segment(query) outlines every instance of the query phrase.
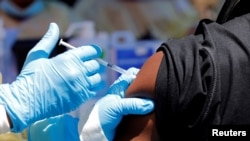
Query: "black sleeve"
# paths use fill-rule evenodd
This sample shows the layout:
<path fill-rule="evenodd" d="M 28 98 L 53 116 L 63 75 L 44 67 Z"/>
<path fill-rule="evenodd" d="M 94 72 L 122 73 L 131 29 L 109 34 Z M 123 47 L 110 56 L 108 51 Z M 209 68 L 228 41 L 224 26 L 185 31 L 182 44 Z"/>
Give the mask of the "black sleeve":
<path fill-rule="evenodd" d="M 164 55 L 158 72 L 155 89 L 156 97 L 156 124 L 158 132 L 162 140 L 166 140 L 170 138 L 178 139 L 178 137 L 192 139 L 205 139 L 210 125 L 242 124 L 246 124 L 250 125 L 250 112 L 245 112 L 250 110 L 250 56 L 250 15 L 246 15 L 237 18 L 222 25 L 212 22 L 207 23 L 201 22 L 198 28 L 200 30 L 197 34 L 180 39 L 173 39 L 162 44 L 158 51 L 164 51 Z"/>

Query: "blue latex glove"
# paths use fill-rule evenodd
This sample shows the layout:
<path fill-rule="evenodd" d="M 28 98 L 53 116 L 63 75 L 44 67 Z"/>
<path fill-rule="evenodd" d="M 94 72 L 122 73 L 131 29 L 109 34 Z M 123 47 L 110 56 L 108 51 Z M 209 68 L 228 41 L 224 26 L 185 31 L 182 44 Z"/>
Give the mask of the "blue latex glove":
<path fill-rule="evenodd" d="M 29 127 L 28 134 L 28 141 L 80 141 L 79 135 L 78 132 L 78 118 L 75 118 L 70 115 L 66 114 L 65 115 L 61 115 L 59 116 L 53 117 L 36 122 Z"/>
<path fill-rule="evenodd" d="M 96 101 L 95 99 L 90 99 L 83 104 L 76 110 L 67 114 L 54 117 L 52 117 L 42 120 L 36 122 L 29 126 L 28 131 L 28 141 L 79 141 L 80 139 L 79 133 L 81 133 L 82 125 L 81 127 L 81 122 L 84 122 L 88 116 L 88 115 Z M 81 120 L 80 122 L 78 121 Z"/>
<path fill-rule="evenodd" d="M 4 84 L 0 86 L 0 104 L 4 104 L 13 125 L 12 131 L 17 132 L 21 131 L 35 121 L 39 120 L 71 111 L 75 109 L 81 104 L 91 97 L 95 96 L 96 93 L 95 88 L 101 85 L 101 77 L 99 73 L 100 66 L 98 62 L 92 59 L 100 56 L 101 52 L 101 49 L 95 46 L 85 46 L 67 51 L 48 60 L 48 58 L 53 48 L 55 47 L 59 37 L 59 31 L 58 27 L 54 22 L 50 26 L 48 31 L 42 39 L 38 43 L 28 54 L 22 70 L 16 80 L 10 84 Z"/>
<path fill-rule="evenodd" d="M 115 135 L 116 128 L 122 119 L 123 115 L 134 114 L 141 115 L 150 113 L 154 108 L 154 104 L 153 101 L 147 99 L 133 98 L 123 98 L 126 90 L 133 79 L 133 77 L 124 75 L 123 75 L 117 79 L 111 86 L 108 91 L 108 94 L 99 100 L 97 102 L 94 106 L 91 112 L 85 125 L 84 126 L 81 134 L 82 140 L 94 141 L 97 140 L 105 140 L 112 141 Z M 136 75 L 138 71 L 138 69 L 136 69 L 132 68 L 132 69 L 127 70 Z"/>
<path fill-rule="evenodd" d="M 152 111 L 154 107 L 153 102 L 150 100 L 135 98 L 123 98 L 125 92 L 127 88 L 134 78 L 135 77 L 130 76 L 122 75 L 119 79 L 115 81 L 113 85 L 110 87 L 107 95 L 99 99 L 97 98 L 91 100 L 87 102 L 75 111 L 80 118 L 80 123 L 78 123 L 78 119 L 73 117 L 69 115 L 66 115 L 49 118 L 45 120 L 39 121 L 35 123 L 30 126 L 28 134 L 29 141 L 59 141 L 66 141 L 70 140 L 77 141 L 81 138 L 83 140 L 91 141 L 112 140 L 114 137 L 116 128 L 124 115 L 131 114 L 146 114 Z M 139 69 L 131 68 L 133 69 L 129 69 L 129 72 L 136 75 Z M 82 129 L 80 137 L 77 129 Z M 82 128 L 82 123 L 84 124 Z"/>

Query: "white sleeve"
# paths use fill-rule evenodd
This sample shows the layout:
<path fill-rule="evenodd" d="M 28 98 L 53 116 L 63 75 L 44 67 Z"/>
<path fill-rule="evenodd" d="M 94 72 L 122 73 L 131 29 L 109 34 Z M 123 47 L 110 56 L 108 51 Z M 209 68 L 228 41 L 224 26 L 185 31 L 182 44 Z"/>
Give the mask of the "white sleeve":
<path fill-rule="evenodd" d="M 10 131 L 10 127 L 8 121 L 6 111 L 4 105 L 0 104 L 0 134 L 9 132 Z"/>
<path fill-rule="evenodd" d="M 101 127 L 100 121 L 99 117 L 98 112 L 99 111 L 98 106 L 94 106 L 94 107 L 89 116 L 86 123 L 85 123 L 81 132 L 80 137 L 81 141 L 108 141 Z"/>
<path fill-rule="evenodd" d="M 101 127 L 100 121 L 98 113 L 98 106 L 95 105 L 95 103 L 100 99 L 92 99 L 90 100 L 89 100 L 82 105 L 75 111 L 70 113 L 71 116 L 79 118 L 78 129 L 79 134 L 80 138 L 81 141 L 108 141 Z"/>

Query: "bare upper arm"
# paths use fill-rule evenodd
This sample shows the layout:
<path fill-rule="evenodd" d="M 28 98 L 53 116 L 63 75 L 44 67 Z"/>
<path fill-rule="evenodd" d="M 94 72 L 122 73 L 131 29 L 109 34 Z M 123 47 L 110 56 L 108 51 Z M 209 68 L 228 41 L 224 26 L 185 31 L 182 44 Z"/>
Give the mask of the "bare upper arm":
<path fill-rule="evenodd" d="M 155 141 L 159 140 L 159 137 L 156 130 L 155 125 L 155 120 L 154 113 L 153 113 L 146 115 L 142 116 L 134 115 L 125 116 L 122 121 L 118 127 L 117 133 L 116 136 L 115 141 Z M 137 75 L 136 79 L 133 82 L 129 87 L 126 92 L 126 97 L 144 97 L 154 99 L 154 92 L 156 79 L 159 67 L 163 56 L 163 52 L 157 52 L 148 59 L 144 64 Z"/>
<path fill-rule="evenodd" d="M 142 97 L 152 98 L 153 100 L 154 96 L 154 92 L 156 79 L 159 67 L 163 56 L 163 52 L 158 52 L 153 55 L 145 62 L 137 75 L 136 79 L 133 82 L 129 87 L 126 92 L 126 96 L 138 96 L 138 95 Z"/>

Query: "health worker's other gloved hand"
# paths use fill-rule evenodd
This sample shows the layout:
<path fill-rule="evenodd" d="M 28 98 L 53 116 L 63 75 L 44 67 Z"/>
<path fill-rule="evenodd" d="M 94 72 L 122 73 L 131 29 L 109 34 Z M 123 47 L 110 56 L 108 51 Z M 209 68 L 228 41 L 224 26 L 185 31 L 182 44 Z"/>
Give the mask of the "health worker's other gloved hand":
<path fill-rule="evenodd" d="M 21 72 L 13 83 L 1 85 L 0 90 L 0 104 L 4 104 L 6 110 L 12 122 L 13 126 L 11 130 L 13 132 L 19 132 L 35 121 L 54 116 L 74 110 L 81 104 L 96 94 L 96 90 L 95 88 L 101 85 L 101 77 L 99 73 L 100 66 L 98 62 L 92 59 L 101 56 L 101 49 L 96 46 L 85 46 L 70 50 L 65 52 L 50 59 L 48 59 L 51 52 L 56 45 L 59 38 L 59 28 L 55 23 L 51 23 L 49 29 L 42 39 L 37 44 L 28 54 Z"/>
<path fill-rule="evenodd" d="M 78 123 L 79 119 L 72 116 L 68 114 L 63 114 L 65 115 L 61 115 L 53 117 L 38 121 L 31 125 L 28 129 L 28 141 L 80 141 L 80 140 L 78 132 Z"/>
<path fill-rule="evenodd" d="M 116 128 L 122 119 L 124 115 L 132 114 L 141 115 L 147 114 L 154 110 L 154 102 L 148 99 L 132 98 L 124 98 L 125 92 L 132 81 L 135 77 L 124 75 L 122 75 L 112 84 L 108 91 L 107 95 L 97 101 L 92 110 L 89 116 L 87 121 L 83 127 L 80 137 L 82 140 L 95 141 L 101 141 L 105 140 L 112 141 L 115 135 Z M 138 69 L 133 68 L 128 70 L 130 72 L 136 75 L 138 71 Z"/>

